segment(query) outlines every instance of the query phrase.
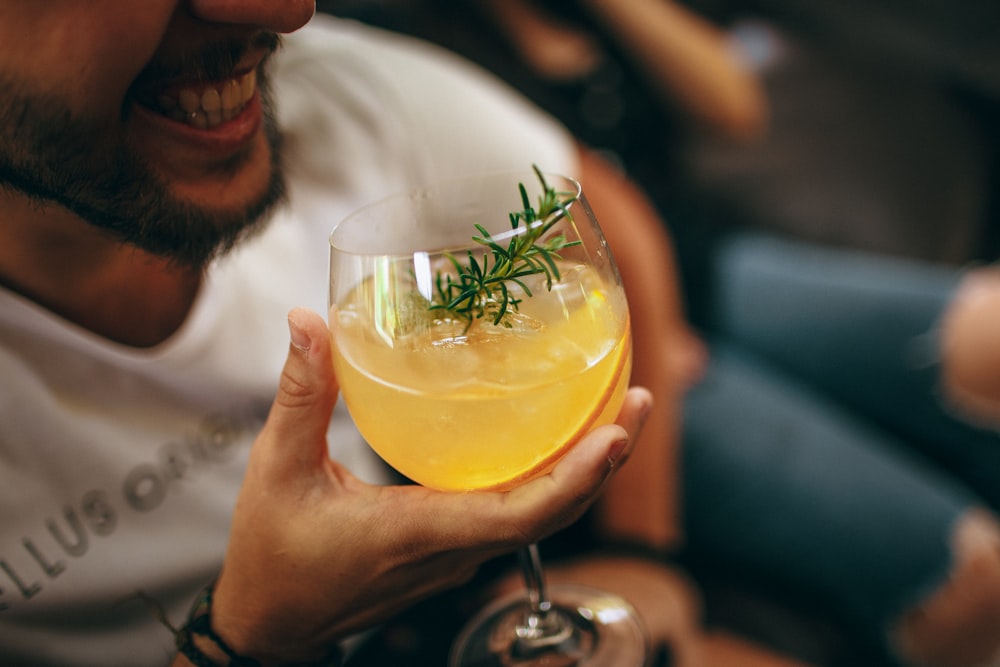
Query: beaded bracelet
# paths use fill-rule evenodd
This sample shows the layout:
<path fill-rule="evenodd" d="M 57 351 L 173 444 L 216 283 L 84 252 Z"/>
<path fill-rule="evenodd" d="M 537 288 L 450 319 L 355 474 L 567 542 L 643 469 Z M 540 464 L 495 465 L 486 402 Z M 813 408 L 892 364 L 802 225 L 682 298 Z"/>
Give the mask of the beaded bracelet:
<path fill-rule="evenodd" d="M 206 587 L 196 600 L 189 614 L 187 623 L 175 633 L 175 640 L 178 651 L 182 654 L 196 667 L 261 667 L 260 662 L 254 659 L 241 656 L 231 649 L 211 627 L 211 612 L 214 583 Z M 228 658 L 228 662 L 224 665 L 204 654 L 193 640 L 193 635 L 205 637 L 216 645 Z M 339 647 L 335 645 L 331 653 L 319 662 L 309 663 L 297 663 L 287 667 L 342 667 L 343 655 Z"/>

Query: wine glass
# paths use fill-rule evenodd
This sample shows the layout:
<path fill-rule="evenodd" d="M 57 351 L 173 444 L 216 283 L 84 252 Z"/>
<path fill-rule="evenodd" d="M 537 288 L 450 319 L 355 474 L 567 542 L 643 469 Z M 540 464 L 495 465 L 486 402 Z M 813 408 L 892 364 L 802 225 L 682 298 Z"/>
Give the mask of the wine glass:
<path fill-rule="evenodd" d="M 623 403 L 631 368 L 629 315 L 620 277 L 600 228 L 576 180 L 535 170 L 522 173 L 492 173 L 461 178 L 380 200 L 350 215 L 331 232 L 329 322 L 334 335 L 334 361 L 342 396 L 362 435 L 385 461 L 414 482 L 440 490 L 506 489 L 546 472 L 587 432 L 614 419 Z M 546 586 L 536 544 L 518 554 L 527 587 L 488 606 L 461 633 L 450 654 L 450 667 L 537 665 L 642 667 L 647 653 L 645 631 L 632 606 L 614 595 L 582 586 Z"/>

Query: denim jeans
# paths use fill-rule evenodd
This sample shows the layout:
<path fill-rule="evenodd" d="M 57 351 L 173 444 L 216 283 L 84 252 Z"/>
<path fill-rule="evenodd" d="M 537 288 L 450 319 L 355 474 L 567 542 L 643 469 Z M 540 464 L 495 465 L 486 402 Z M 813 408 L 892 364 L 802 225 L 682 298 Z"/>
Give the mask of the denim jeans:
<path fill-rule="evenodd" d="M 825 604 L 850 615 L 877 640 L 884 638 L 889 622 L 941 585 L 950 567 L 950 539 L 955 520 L 972 505 L 1000 507 L 1000 436 L 958 420 L 940 399 L 936 327 L 962 275 L 954 269 L 752 235 L 740 235 L 729 239 L 717 254 L 711 362 L 704 380 L 690 392 L 686 402 L 682 462 L 684 521 L 690 549 L 782 585 L 818 595 Z"/>

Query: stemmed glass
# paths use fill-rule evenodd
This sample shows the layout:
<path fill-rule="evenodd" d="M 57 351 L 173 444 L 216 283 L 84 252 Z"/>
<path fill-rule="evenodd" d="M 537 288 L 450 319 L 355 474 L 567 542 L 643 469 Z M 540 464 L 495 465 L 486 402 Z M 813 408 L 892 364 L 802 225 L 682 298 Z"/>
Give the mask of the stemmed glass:
<path fill-rule="evenodd" d="M 334 336 L 334 361 L 343 398 L 362 435 L 385 461 L 415 482 L 438 490 L 507 489 L 549 470 L 574 443 L 593 428 L 612 421 L 622 405 L 632 365 L 628 310 L 618 271 L 597 222 L 576 180 L 535 171 L 468 176 L 384 199 L 350 215 L 331 232 L 329 320 Z M 647 654 L 645 632 L 632 606 L 614 595 L 583 586 L 546 586 L 536 544 L 519 553 L 528 594 L 519 591 L 486 607 L 461 633 L 452 650 L 450 667 L 545 665 L 641 667 Z"/>

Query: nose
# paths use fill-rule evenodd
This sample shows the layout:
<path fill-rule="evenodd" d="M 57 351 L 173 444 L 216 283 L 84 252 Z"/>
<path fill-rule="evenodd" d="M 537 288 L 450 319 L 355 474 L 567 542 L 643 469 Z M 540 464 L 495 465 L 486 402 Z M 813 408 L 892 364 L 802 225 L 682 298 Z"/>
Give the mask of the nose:
<path fill-rule="evenodd" d="M 262 29 L 280 33 L 287 33 L 296 30 L 306 24 L 315 12 L 315 0 L 189 0 L 190 10 L 198 19 L 208 22 L 227 24 L 247 25 Z"/>

